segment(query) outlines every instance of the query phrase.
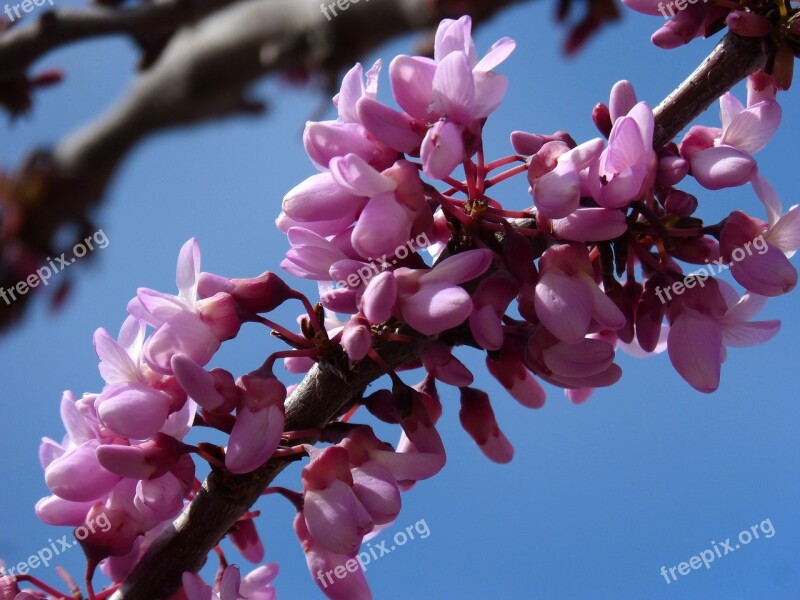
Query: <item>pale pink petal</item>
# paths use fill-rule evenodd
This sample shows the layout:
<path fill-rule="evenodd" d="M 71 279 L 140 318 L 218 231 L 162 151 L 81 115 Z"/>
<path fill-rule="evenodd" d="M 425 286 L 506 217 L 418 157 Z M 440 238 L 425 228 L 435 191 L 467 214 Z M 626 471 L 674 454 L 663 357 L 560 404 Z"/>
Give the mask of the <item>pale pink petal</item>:
<path fill-rule="evenodd" d="M 554 219 L 551 223 L 551 228 L 557 236 L 563 239 L 580 242 L 613 240 L 624 234 L 627 230 L 626 214 L 618 210 L 611 210 L 603 208 L 579 208 L 563 219 Z"/>
<path fill-rule="evenodd" d="M 393 193 L 384 193 L 370 199 L 361 214 L 352 233 L 351 239 L 353 248 L 365 259 L 379 258 L 383 255 L 393 255 L 395 250 L 400 246 L 404 245 L 409 238 L 412 224 L 408 212 L 397 201 Z"/>
<path fill-rule="evenodd" d="M 343 156 L 349 153 L 354 153 L 369 161 L 373 160 L 376 155 L 376 147 L 364 134 L 363 128 L 360 124 L 352 123 L 341 123 L 337 121 L 314 122 L 308 121 L 303 136 L 303 140 L 307 154 L 316 167 L 321 170 L 327 169 L 331 159 L 338 156 Z"/>
<path fill-rule="evenodd" d="M 200 271 L 200 250 L 198 242 L 195 238 L 191 238 L 181 248 L 179 255 L 176 272 L 176 280 L 177 286 L 180 292 L 180 298 L 190 305 L 193 303 L 196 297 L 197 281 Z"/>
<path fill-rule="evenodd" d="M 430 111 L 433 100 L 433 81 L 437 63 L 430 59 L 422 57 L 412 57 L 401 55 L 395 58 L 390 64 L 389 72 L 391 85 L 394 96 L 400 107 L 413 117 L 425 121 L 433 121 L 439 117 Z"/>
<path fill-rule="evenodd" d="M 421 286 L 418 292 L 402 298 L 400 304 L 403 319 L 417 331 L 426 335 L 432 335 L 460 325 L 469 317 L 473 306 L 469 294 L 462 288 L 452 286 L 446 282 L 436 282 Z"/>
<path fill-rule="evenodd" d="M 748 347 L 764 343 L 774 337 L 778 332 L 782 323 L 777 320 L 770 320 L 768 321 L 728 323 L 723 326 L 723 341 L 726 346 L 741 348 Z"/>
<path fill-rule="evenodd" d="M 542 352 L 545 363 L 556 375 L 566 377 L 589 377 L 605 371 L 613 362 L 615 357 L 614 346 L 604 341 L 588 338 L 574 344 L 560 343 Z"/>
<path fill-rule="evenodd" d="M 329 165 L 331 175 L 337 184 L 352 194 L 371 198 L 380 194 L 392 191 L 397 188 L 397 182 L 390 178 L 382 175 L 357 154 L 346 154 L 348 155 L 333 158 Z"/>
<path fill-rule="evenodd" d="M 98 403 L 98 413 L 104 424 L 119 435 L 134 439 L 146 439 L 155 435 L 164 424 L 169 414 L 171 400 L 168 395 L 141 384 L 120 384 L 106 388 Z"/>
<path fill-rule="evenodd" d="M 472 22 L 470 17 L 465 15 L 457 20 L 445 19 L 440 22 L 435 35 L 434 46 L 434 57 L 436 61 L 441 61 L 450 54 L 455 52 L 464 53 L 472 64 L 475 60 L 476 54 L 471 34 L 471 26 Z"/>
<path fill-rule="evenodd" d="M 626 80 L 620 80 L 613 86 L 610 94 L 609 109 L 612 126 L 619 117 L 626 116 L 632 108 L 636 105 L 637 101 L 636 95 L 632 84 Z"/>
<path fill-rule="evenodd" d="M 746 109 L 745 108 L 735 95 L 730 92 L 726 92 L 720 99 L 720 119 L 723 129 L 727 129 L 735 117 Z"/>
<path fill-rule="evenodd" d="M 463 141 L 463 133 L 461 127 L 451 121 L 439 121 L 429 129 L 424 138 L 420 150 L 420 155 L 423 162 L 423 170 L 425 174 L 434 179 L 442 179 L 450 175 L 453 171 L 465 158 L 465 153 Z"/>
<path fill-rule="evenodd" d="M 554 170 L 547 173 L 538 180 L 533 187 L 533 196 L 536 207 L 543 216 L 555 219 L 566 217 L 572 213 L 579 207 L 580 197 L 580 178 L 574 164 L 570 161 L 560 160 L 558 164 Z"/>
<path fill-rule="evenodd" d="M 769 232 L 767 236 L 769 244 L 778 248 L 790 257 L 800 246 L 800 208 L 796 204 L 787 212 L 781 216 Z"/>
<path fill-rule="evenodd" d="M 763 296 L 778 296 L 789 292 L 796 286 L 798 278 L 797 271 L 779 248 L 770 245 L 764 254 L 755 253 L 738 262 L 734 262 L 731 268 L 731 273 L 738 283 L 750 291 Z"/>
<path fill-rule="evenodd" d="M 286 216 L 294 221 L 323 221 L 343 219 L 349 216 L 352 223 L 356 213 L 365 203 L 364 199 L 339 185 L 330 173 L 320 173 L 307 178 L 286 194 L 283 200 L 283 210 Z"/>
<path fill-rule="evenodd" d="M 749 154 L 730 146 L 719 146 L 699 151 L 690 158 L 692 174 L 704 188 L 714 190 L 743 185 L 752 179 L 756 172 L 756 163 Z"/>
<path fill-rule="evenodd" d="M 277 448 L 284 428 L 284 415 L 282 410 L 274 404 L 260 410 L 253 411 L 246 407 L 242 407 L 237 413 L 235 423 L 231 434 L 226 452 L 225 461 L 226 468 L 232 472 L 239 474 L 248 473 L 255 470 L 267 461 Z"/>
<path fill-rule="evenodd" d="M 370 515 L 375 525 L 379 525 L 392 522 L 397 516 L 401 508 L 400 492 L 395 477 L 389 469 L 382 465 L 373 461 L 369 461 L 351 469 L 353 480 L 353 492 L 359 501 Z"/>
<path fill-rule="evenodd" d="M 516 47 L 516 42 L 512 39 L 507 37 L 503 37 L 493 44 L 487 53 L 474 67 L 474 71 L 490 71 L 507 59 Z"/>
<path fill-rule="evenodd" d="M 782 207 L 781 202 L 776 192 L 767 179 L 760 174 L 758 174 L 751 180 L 751 184 L 759 199 L 765 207 L 767 214 L 769 224 L 771 227 L 776 224 L 782 213 Z"/>
<path fill-rule="evenodd" d="M 463 124 L 470 120 L 471 115 L 470 111 L 475 97 L 475 83 L 470 62 L 462 52 L 452 52 L 442 59 L 437 66 L 433 81 L 433 100 L 436 111 L 444 115 L 449 119 Z"/>
<path fill-rule="evenodd" d="M 484 273 L 492 263 L 492 252 L 487 249 L 473 249 L 450 256 L 436 265 L 432 270 L 422 275 L 421 281 L 428 282 L 435 280 L 448 282 L 452 284 L 458 284 L 473 280 Z"/>
<path fill-rule="evenodd" d="M 394 276 L 391 272 L 383 272 L 371 279 L 365 290 L 360 302 L 364 315 L 370 323 L 377 324 L 387 321 L 391 316 L 397 297 L 397 282 Z"/>
<path fill-rule="evenodd" d="M 508 84 L 507 78 L 503 75 L 492 72 L 474 72 L 475 95 L 469 115 L 471 119 L 479 119 L 486 118 L 495 111 L 502 101 L 505 95 Z"/>
<path fill-rule="evenodd" d="M 340 480 L 334 480 L 329 487 L 322 490 L 309 490 L 305 491 L 303 512 L 308 530 L 314 540 L 327 550 L 334 553 L 352 555 L 360 546 L 363 535 L 373 528 L 372 520 L 354 494 L 351 486 Z"/>
<path fill-rule="evenodd" d="M 743 322 L 752 320 L 762 309 L 766 304 L 769 298 L 757 294 L 747 293 L 735 301 L 726 312 L 724 316 L 724 322 Z"/>
<path fill-rule="evenodd" d="M 413 129 L 413 122 L 410 116 L 395 110 L 371 98 L 362 98 L 358 103 L 357 109 L 360 120 L 374 138 L 399 152 L 412 153 L 421 145 L 422 135 Z"/>
<path fill-rule="evenodd" d="M 715 391 L 719 386 L 720 378 L 722 343 L 722 332 L 719 325 L 710 318 L 690 310 L 685 310 L 671 325 L 668 340 L 668 352 L 674 368 L 690 385 L 699 391 L 707 393 Z"/>
<path fill-rule="evenodd" d="M 781 120 L 781 106 L 775 101 L 763 101 L 742 111 L 731 120 L 730 126 L 724 129 L 720 143 L 733 146 L 745 152 L 752 154 L 762 149 L 772 137 L 779 127 Z"/>
<path fill-rule="evenodd" d="M 555 272 L 543 273 L 535 289 L 535 307 L 536 313 L 544 326 L 559 339 L 569 342 L 578 342 L 585 336 L 588 331 L 592 315 L 593 300 L 581 280 Z"/>

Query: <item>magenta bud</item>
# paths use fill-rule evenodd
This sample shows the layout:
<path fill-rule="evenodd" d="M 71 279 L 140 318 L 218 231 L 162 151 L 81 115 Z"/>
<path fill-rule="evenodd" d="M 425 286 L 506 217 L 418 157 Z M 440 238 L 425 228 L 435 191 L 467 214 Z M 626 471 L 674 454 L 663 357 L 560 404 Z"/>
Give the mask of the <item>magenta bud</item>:
<path fill-rule="evenodd" d="M 363 403 L 369 412 L 382 421 L 392 424 L 399 424 L 402 418 L 397 409 L 393 393 L 387 389 L 381 389 L 374 392 L 364 399 Z"/>
<path fill-rule="evenodd" d="M 733 11 L 726 17 L 726 23 L 731 31 L 736 34 L 747 37 L 760 37 L 768 35 L 772 32 L 773 27 L 771 22 L 764 16 L 749 12 L 743 11 Z"/>
<path fill-rule="evenodd" d="M 611 120 L 609 107 L 602 103 L 598 103 L 594 108 L 592 112 L 592 120 L 598 130 L 604 137 L 609 138 L 613 124 Z"/>
<path fill-rule="evenodd" d="M 270 312 L 289 299 L 297 297 L 297 293 L 293 290 L 278 276 L 274 273 L 268 271 L 255 278 L 245 279 L 231 279 L 235 289 L 232 293 L 235 300 L 244 308 L 256 313 Z"/>
<path fill-rule="evenodd" d="M 475 441 L 481 450 L 490 460 L 500 463 L 507 463 L 512 460 L 514 451 L 509 441 L 499 428 L 487 394 L 480 390 L 463 386 L 461 390 L 461 409 L 459 415 L 462 426 Z"/>
<path fill-rule="evenodd" d="M 264 547 L 252 518 L 247 518 L 239 521 L 229 535 L 230 540 L 236 549 L 251 563 L 256 564 L 263 562 L 265 552 Z"/>
<path fill-rule="evenodd" d="M 372 344 L 372 336 L 369 322 L 363 316 L 355 315 L 343 326 L 341 343 L 351 361 L 360 361 L 365 357 L 371 348 Z"/>
<path fill-rule="evenodd" d="M 680 182 L 688 173 L 689 169 L 689 162 L 679 156 L 665 156 L 660 158 L 658 164 L 657 179 L 658 183 L 665 187 L 673 186 Z"/>
<path fill-rule="evenodd" d="M 666 308 L 665 304 L 666 300 L 663 290 L 669 288 L 670 284 L 665 277 L 659 276 L 646 281 L 636 313 L 636 336 L 639 346 L 646 352 L 652 352 L 658 344 Z"/>
<path fill-rule="evenodd" d="M 664 205 L 665 209 L 669 212 L 680 217 L 688 217 L 694 213 L 699 205 L 697 199 L 694 195 L 678 190 L 672 190 L 667 196 Z"/>

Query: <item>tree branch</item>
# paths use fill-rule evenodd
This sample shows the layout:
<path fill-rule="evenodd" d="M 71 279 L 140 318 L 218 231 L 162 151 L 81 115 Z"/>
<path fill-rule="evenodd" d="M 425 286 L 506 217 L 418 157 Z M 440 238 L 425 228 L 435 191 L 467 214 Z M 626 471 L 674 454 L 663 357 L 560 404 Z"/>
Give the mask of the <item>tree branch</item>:
<path fill-rule="evenodd" d="M 286 460 L 271 460 L 254 473 L 239 476 L 219 471 L 213 471 L 187 511 L 183 512 L 137 566 L 122 588 L 113 596 L 111 600 L 157 600 L 167 598 L 180 586 L 181 574 L 185 571 L 196 572 L 204 565 L 209 551 L 228 533 L 239 517 L 247 511 L 270 483 L 290 462 Z M 334 370 L 315 366 L 286 401 L 286 431 L 323 427 L 361 396 L 368 385 L 385 373 L 372 360 L 364 359 L 350 381 L 344 382 Z M 416 357 L 416 347 L 412 344 L 391 343 L 376 349 L 392 368 L 408 362 Z M 305 439 L 306 443 L 316 443 L 315 439 Z"/>
<path fill-rule="evenodd" d="M 654 109 L 656 124 L 654 135 L 654 148 L 658 149 L 671 140 L 699 115 L 745 77 L 755 72 L 764 65 L 766 59 L 760 38 L 742 37 L 728 32 L 701 65 L 675 90 Z"/>
<path fill-rule="evenodd" d="M 176 33 L 151 68 L 140 74 L 125 97 L 102 117 L 66 138 L 52 150 L 35 151 L 14 176 L 0 176 L 0 201 L 6 215 L 0 215 L 0 284 L 11 286 L 28 275 L 23 265 L 5 264 L 6 256 L 20 256 L 19 247 L 27 251 L 25 265 L 41 263 L 46 256 L 60 253 L 52 246 L 57 230 L 76 223 L 83 232 L 90 210 L 99 203 L 123 158 L 145 137 L 174 127 L 191 125 L 227 116 L 258 111 L 259 104 L 247 98 L 247 89 L 261 77 L 286 70 L 335 74 L 377 46 L 407 32 L 432 29 L 443 16 L 456 16 L 448 3 L 437 0 L 373 0 L 357 4 L 328 21 L 321 12 L 319 0 L 251 0 L 229 6 Z M 163 15 L 167 29 L 234 0 L 195 0 L 194 10 L 179 13 L 178 3 L 185 7 L 185 0 L 166 0 L 163 9 L 159 3 L 126 11 L 100 8 L 54 13 L 33 25 L 0 35 L 0 82 L 9 69 L 19 69 L 53 47 L 92 35 L 121 32 L 136 34 L 150 25 L 155 17 Z M 487 19 L 501 9 L 524 0 L 496 0 L 490 7 L 481 0 L 467 0 L 467 7 L 476 4 L 476 22 Z M 18 318 L 33 293 L 17 301 L 12 311 L 0 303 L 0 329 Z M 2 229 L 3 219 L 14 224 L 13 235 Z M 52 38 L 46 31 L 52 26 L 60 33 Z"/>
<path fill-rule="evenodd" d="M 184 570 L 197 571 L 204 563 L 209 552 L 258 498 L 263 490 L 286 465 L 286 461 L 272 460 L 252 475 L 236 476 L 215 471 L 208 478 L 201 493 L 193 501 L 190 507 L 163 536 L 138 565 L 112 600 L 148 600 L 167 597 L 180 586 L 180 575 Z M 667 97 L 656 109 L 656 148 L 667 142 L 722 94 L 757 68 L 763 60 L 751 45 L 734 36 L 727 35 L 709 57 L 678 89 Z M 286 403 L 287 430 L 299 430 L 324 426 L 365 391 L 363 390 L 383 372 L 369 359 L 362 364 L 353 381 L 347 384 L 331 370 L 314 367 Z M 416 358 L 414 345 L 394 343 L 381 348 L 380 353 L 390 365 L 395 366 Z"/>

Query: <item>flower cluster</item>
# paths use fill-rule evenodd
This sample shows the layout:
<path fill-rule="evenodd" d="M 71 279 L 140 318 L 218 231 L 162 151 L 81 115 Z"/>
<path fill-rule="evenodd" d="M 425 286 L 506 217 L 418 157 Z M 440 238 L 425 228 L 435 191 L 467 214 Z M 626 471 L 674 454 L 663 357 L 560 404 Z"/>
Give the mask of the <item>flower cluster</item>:
<path fill-rule="evenodd" d="M 338 119 L 306 124 L 305 149 L 318 172 L 286 194 L 277 224 L 292 246 L 281 265 L 291 274 L 318 282 L 322 300 L 316 306 L 271 272 L 252 279 L 231 279 L 200 271 L 198 243 L 187 241 L 178 257 L 177 296 L 141 288 L 127 307 L 130 314 L 116 340 L 101 328 L 94 337 L 105 389 L 78 399 L 66 392 L 61 404 L 67 435 L 61 444 L 45 439 L 40 453 L 51 495 L 37 505 L 38 516 L 50 524 L 79 526 L 103 510 L 114 525 L 109 532 L 94 533 L 84 543 L 92 572 L 98 563 L 117 586 L 122 583 L 156 536 L 191 501 L 198 488 L 193 453 L 217 470 L 239 475 L 251 473 L 270 461 L 307 454 L 299 491 L 269 487 L 262 492 L 284 496 L 297 510 L 294 526 L 312 576 L 328 598 L 354 600 L 372 598 L 361 567 L 351 569 L 363 540 L 397 519 L 402 492 L 440 472 L 446 461 L 445 445 L 435 427 L 444 410 L 437 385 L 458 387 L 461 426 L 491 461 L 510 462 L 514 448 L 497 424 L 489 395 L 473 386 L 475 376 L 454 354 L 454 347 L 467 344 L 484 352 L 487 371 L 524 407 L 539 408 L 546 402 L 542 381 L 561 388 L 574 404 L 621 379 L 616 348 L 640 357 L 667 351 L 675 370 L 695 389 L 708 393 L 718 388 L 726 349 L 762 343 L 778 333 L 778 321 L 750 321 L 769 298 L 792 291 L 798 276 L 789 259 L 800 245 L 800 209 L 785 211 L 752 155 L 765 146 L 781 123 L 776 87 L 763 72 L 751 77 L 746 108 L 729 93 L 720 98 L 722 128 L 692 127 L 681 141 L 654 148 L 655 115 L 626 80 L 614 85 L 608 105 L 598 103 L 591 116 L 602 136 L 579 144 L 563 130 L 550 135 L 512 132 L 513 154 L 487 162 L 482 143 L 484 126 L 505 95 L 506 79 L 494 70 L 514 50 L 514 41 L 502 38 L 478 61 L 469 18 L 442 21 L 436 35 L 434 58 L 399 56 L 390 63 L 389 80 L 400 111 L 376 100 L 380 63 L 365 73 L 359 64 L 349 71 L 335 100 Z M 348 381 L 366 363 L 387 373 L 393 386 L 342 403 L 331 422 L 301 431 L 286 431 L 284 402 L 290 390 L 272 374 L 274 362 L 281 357 L 288 373 L 303 374 L 318 366 Z M 236 378 L 226 370 L 208 367 L 222 343 L 235 337 L 244 323 L 262 324 L 292 348 L 271 354 L 260 368 Z M 222 557 L 214 590 L 190 572 L 183 575 L 183 593 L 190 599 L 273 598 L 274 565 L 261 566 L 245 578 Z M 706 225 L 696 215 L 698 199 L 678 186 L 692 178 L 708 191 L 751 184 L 766 209 L 766 221 L 735 210 L 720 223 Z M 265 556 L 252 513 L 245 514 L 228 535 L 245 559 L 259 564 Z M 679 263 L 701 264 L 733 261 L 730 274 L 747 291 L 741 296 L 725 281 L 685 276 Z M 523 176 L 530 200 L 525 207 L 503 207 L 492 187 Z M 401 428 L 396 447 L 380 439 L 369 425 L 350 422 L 362 404 L 376 419 Z M 299 333 L 263 316 L 292 298 L 303 303 Z M 184 439 L 195 424 L 229 434 L 227 447 L 188 444 Z M 397 373 L 422 367 L 423 380 L 410 387 Z M 758 237 L 766 251 L 745 256 L 739 249 Z M 663 301 L 660 290 L 680 281 L 683 292 Z M 345 569 L 347 576 L 325 584 L 318 574 Z M 428 256 L 408 241 L 420 237 L 430 241 Z M 326 446 L 290 443 L 317 439 Z"/>
<path fill-rule="evenodd" d="M 123 582 L 142 555 L 169 522 L 181 512 L 199 488 L 191 453 L 199 450 L 182 441 L 195 423 L 209 421 L 231 434 L 223 466 L 235 474 L 251 471 L 267 460 L 277 448 L 283 429 L 283 404 L 287 389 L 264 368 L 235 380 L 231 374 L 221 369 L 203 370 L 223 342 L 236 336 L 243 322 L 255 318 L 253 310 L 288 299 L 293 293 L 271 273 L 253 280 L 223 280 L 225 289 L 199 298 L 200 258 L 198 243 L 191 239 L 180 251 L 176 278 L 179 292 L 176 296 L 142 288 L 128 306 L 129 315 L 116 339 L 104 329 L 98 329 L 93 340 L 105 386 L 99 394 L 88 393 L 79 398 L 66 391 L 61 402 L 61 415 L 67 434 L 60 443 L 45 437 L 40 448 L 40 458 L 51 494 L 36 505 L 37 516 L 50 525 L 81 527 L 103 513 L 112 525 L 106 530 L 93 529 L 82 542 L 92 573 L 98 564 L 113 582 Z M 267 581 L 253 575 L 261 591 L 247 598 L 269 598 Z M 255 563 L 263 560 L 263 548 L 249 556 Z M 199 592 L 190 598 L 206 598 Z M 217 285 L 220 278 L 209 277 Z"/>

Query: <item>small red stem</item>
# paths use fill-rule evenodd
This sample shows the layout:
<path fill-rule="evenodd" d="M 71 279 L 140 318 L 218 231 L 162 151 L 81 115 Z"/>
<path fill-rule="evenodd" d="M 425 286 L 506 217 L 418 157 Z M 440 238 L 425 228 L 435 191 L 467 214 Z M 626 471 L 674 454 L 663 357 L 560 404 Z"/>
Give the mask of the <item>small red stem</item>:
<path fill-rule="evenodd" d="M 511 156 L 504 157 L 491 162 L 487 164 L 485 168 L 487 173 L 492 171 L 503 166 L 519 161 L 524 163 L 524 159 L 517 155 L 509 155 Z"/>
<path fill-rule="evenodd" d="M 528 166 L 523 164 L 512 168 L 497 175 L 486 181 L 485 187 L 488 188 L 517 175 L 527 172 Z"/>

